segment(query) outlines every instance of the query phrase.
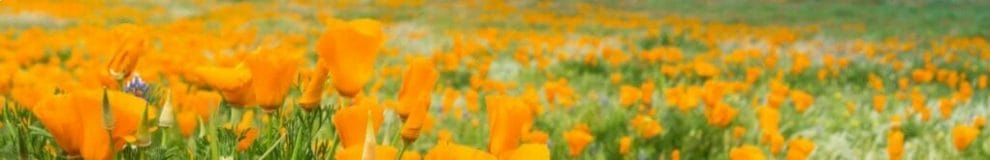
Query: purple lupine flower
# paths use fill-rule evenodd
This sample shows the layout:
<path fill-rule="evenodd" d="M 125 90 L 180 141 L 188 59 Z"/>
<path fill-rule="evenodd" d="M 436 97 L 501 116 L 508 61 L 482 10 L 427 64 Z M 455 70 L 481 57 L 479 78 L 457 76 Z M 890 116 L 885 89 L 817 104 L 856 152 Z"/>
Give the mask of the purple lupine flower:
<path fill-rule="evenodd" d="M 146 83 L 142 80 L 138 74 L 134 74 L 131 80 L 125 85 L 124 90 L 126 92 L 136 96 L 147 100 L 146 96 L 149 88 L 147 83 Z"/>

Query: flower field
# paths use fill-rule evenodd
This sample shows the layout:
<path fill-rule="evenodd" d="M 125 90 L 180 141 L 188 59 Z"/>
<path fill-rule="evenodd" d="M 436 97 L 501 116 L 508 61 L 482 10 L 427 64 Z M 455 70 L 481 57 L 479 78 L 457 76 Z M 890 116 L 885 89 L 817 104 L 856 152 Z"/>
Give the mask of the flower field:
<path fill-rule="evenodd" d="M 496 0 L 440 1 L 411 0 L 149 1 L 36 1 L 0 0 L 0 159 L 398 159 L 402 160 L 497 159 L 522 160 L 559 159 L 720 159 L 743 160 L 782 159 L 990 159 L 990 139 L 984 124 L 990 113 L 990 29 L 990 3 L 975 1 L 865 1 L 861 2 L 715 1 L 500 1 Z"/>

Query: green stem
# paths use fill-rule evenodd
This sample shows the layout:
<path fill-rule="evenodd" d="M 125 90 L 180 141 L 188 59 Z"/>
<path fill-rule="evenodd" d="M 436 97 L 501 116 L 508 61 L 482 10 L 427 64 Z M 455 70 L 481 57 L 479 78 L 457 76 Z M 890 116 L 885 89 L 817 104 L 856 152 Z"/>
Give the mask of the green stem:
<path fill-rule="evenodd" d="M 260 159 L 258 160 L 263 159 L 269 155 L 284 139 L 284 137 L 280 137 L 282 138 L 277 139 L 277 141 L 263 154 L 257 159 Z"/>
<path fill-rule="evenodd" d="M 167 148 L 168 137 L 169 129 L 171 127 L 162 127 L 162 132 L 160 133 L 161 137 L 161 147 L 163 148 Z"/>
<path fill-rule="evenodd" d="M 214 123 L 216 119 L 211 119 L 208 126 L 204 128 L 207 132 L 208 139 L 210 150 L 211 159 L 218 159 L 220 158 L 219 151 L 219 145 L 218 147 L 219 140 L 216 132 L 214 126 L 215 128 L 216 123 Z"/>
<path fill-rule="evenodd" d="M 112 135 L 112 130 L 108 129 L 107 132 L 108 130 L 107 134 L 109 138 L 109 148 L 111 152 L 110 157 L 110 159 L 116 159 L 116 151 L 117 153 L 114 143 L 114 139 Z"/>
<path fill-rule="evenodd" d="M 413 144 L 411 143 L 405 143 L 399 152 L 396 160 L 402 160 L 402 158 L 406 149 Z"/>
<path fill-rule="evenodd" d="M 339 135 L 335 134 L 334 144 L 332 146 L 330 150 L 330 156 L 329 154 L 328 158 L 334 158 L 335 154 L 336 154 L 336 150 L 340 142 L 339 137 L 340 139 Z"/>
<path fill-rule="evenodd" d="M 195 140 L 194 136 L 187 137 L 185 142 L 187 146 L 185 149 L 186 149 L 186 153 L 188 154 L 190 160 L 191 159 L 196 159 L 196 155 L 195 151 L 197 150 L 196 138 Z"/>

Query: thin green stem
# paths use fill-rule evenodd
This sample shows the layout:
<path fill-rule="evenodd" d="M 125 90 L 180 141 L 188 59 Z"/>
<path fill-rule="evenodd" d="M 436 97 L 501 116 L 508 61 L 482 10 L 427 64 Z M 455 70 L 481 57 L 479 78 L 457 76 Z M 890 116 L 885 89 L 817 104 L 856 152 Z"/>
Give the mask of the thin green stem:
<path fill-rule="evenodd" d="M 339 136 L 335 134 L 334 144 L 332 146 L 330 150 L 330 154 L 329 156 L 330 158 L 334 158 L 335 154 L 336 154 L 336 150 L 338 146 L 340 143 Z"/>
<path fill-rule="evenodd" d="M 160 135 L 161 135 L 161 147 L 163 148 L 167 148 L 168 137 L 169 129 L 171 127 L 162 127 L 162 131 Z"/>
<path fill-rule="evenodd" d="M 402 158 L 406 149 L 413 144 L 411 143 L 404 143 L 404 144 L 400 151 L 399 152 L 396 160 L 402 160 Z"/>
<path fill-rule="evenodd" d="M 278 139 L 277 140 L 270 148 L 266 150 L 266 152 L 261 155 L 258 159 L 263 159 L 269 155 L 284 139 L 284 137 L 282 137 Z"/>
<path fill-rule="evenodd" d="M 110 159 L 117 159 L 115 158 L 116 156 L 117 150 L 114 144 L 115 144 L 115 142 L 112 134 L 112 130 L 110 129 L 106 130 L 108 131 L 107 134 L 109 138 L 109 145 L 111 153 L 110 155 Z"/>
<path fill-rule="evenodd" d="M 211 159 L 218 159 L 220 158 L 219 151 L 219 140 L 217 134 L 218 134 L 215 130 L 215 125 L 217 125 L 213 122 L 216 120 L 211 119 L 209 123 L 210 124 L 205 127 L 205 129 L 207 133 L 210 150 Z"/>

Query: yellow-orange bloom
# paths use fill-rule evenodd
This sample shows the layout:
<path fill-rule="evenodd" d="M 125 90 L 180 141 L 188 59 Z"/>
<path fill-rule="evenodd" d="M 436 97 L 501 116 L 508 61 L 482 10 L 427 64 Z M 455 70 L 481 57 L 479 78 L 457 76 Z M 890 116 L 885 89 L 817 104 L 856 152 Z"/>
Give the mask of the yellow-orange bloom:
<path fill-rule="evenodd" d="M 546 144 L 528 143 L 530 144 L 524 144 L 519 146 L 516 150 L 512 152 L 512 156 L 508 160 L 550 160 L 550 151 Z"/>
<path fill-rule="evenodd" d="M 983 89 L 987 88 L 988 82 L 988 75 L 981 75 L 979 76 L 978 77 L 976 83 L 977 88 L 979 89 Z"/>
<path fill-rule="evenodd" d="M 219 90 L 234 90 L 248 86 L 251 80 L 251 72 L 242 66 L 238 66 L 233 68 L 226 67 L 206 66 L 201 66 L 192 68 L 191 75 L 186 78 L 193 83 L 201 86 L 205 86 Z"/>
<path fill-rule="evenodd" d="M 630 124 L 632 128 L 636 130 L 640 133 L 640 137 L 645 138 L 651 138 L 656 136 L 663 132 L 663 129 L 659 122 L 656 121 L 652 118 L 648 116 L 644 115 L 636 115 L 631 121 L 630 119 Z"/>
<path fill-rule="evenodd" d="M 395 160 L 399 152 L 396 148 L 389 146 L 376 145 L 374 148 L 373 159 L 376 160 Z M 334 159 L 345 160 L 362 160 L 365 147 L 353 147 L 349 148 L 346 148 L 339 153 L 335 155 Z M 405 151 L 402 156 L 402 160 L 418 160 L 422 159 L 420 154 L 414 151 Z"/>
<path fill-rule="evenodd" d="M 757 119 L 761 128 L 764 130 L 774 132 L 778 131 L 779 127 L 780 118 L 780 114 L 778 110 L 770 107 L 761 107 L 757 108 Z"/>
<path fill-rule="evenodd" d="M 530 110 L 530 107 L 526 107 L 525 103 L 517 97 L 507 97 L 494 95 L 485 97 L 488 109 L 490 133 L 489 136 L 489 152 L 495 155 L 503 155 L 503 152 L 507 152 L 517 148 L 523 133 L 528 133 L 530 128 L 532 128 L 533 114 Z"/>
<path fill-rule="evenodd" d="M 257 77 L 252 79 L 251 86 L 253 90 L 255 103 L 267 111 L 265 112 L 274 110 L 281 106 L 290 86 L 296 78 L 299 59 L 298 54 L 288 53 L 277 53 L 272 50 L 260 50 L 260 49 L 245 59 L 246 66 L 250 69 L 252 77 Z"/>
<path fill-rule="evenodd" d="M 707 118 L 707 122 L 712 125 L 719 127 L 727 127 L 732 121 L 738 113 L 736 109 L 731 107 L 723 102 L 718 102 L 712 107 L 706 108 L 704 114 Z"/>
<path fill-rule="evenodd" d="M 719 68 L 713 64 L 706 62 L 700 61 L 696 61 L 693 65 L 695 73 L 699 76 L 708 78 L 717 77 L 721 72 Z"/>
<path fill-rule="evenodd" d="M 118 80 L 122 80 L 130 76 L 134 70 L 140 58 L 146 51 L 149 42 L 146 31 L 137 25 L 129 24 L 121 24 L 123 25 L 118 25 L 113 28 L 116 37 L 116 47 L 114 55 L 110 60 L 107 67 L 109 75 Z"/>
<path fill-rule="evenodd" d="M 642 97 L 642 92 L 638 88 L 631 86 L 627 85 L 623 85 L 620 89 L 620 97 L 619 102 L 620 106 L 624 107 L 628 107 L 640 100 Z"/>
<path fill-rule="evenodd" d="M 576 128 L 571 130 L 564 133 L 564 138 L 569 147 L 569 155 L 572 157 L 576 157 L 581 154 L 586 146 L 594 140 L 594 136 L 592 135 L 586 130 Z"/>
<path fill-rule="evenodd" d="M 417 109 L 412 112 L 409 117 L 405 122 L 402 127 L 400 133 L 401 138 L 408 144 L 410 144 L 416 140 L 419 136 L 421 129 L 424 129 L 424 123 L 428 115 L 427 109 Z"/>
<path fill-rule="evenodd" d="M 48 97 L 40 102 L 33 108 L 33 112 L 52 135 L 57 143 L 65 153 L 71 156 L 81 156 L 86 159 L 106 159 L 111 154 L 110 141 L 112 137 L 115 142 L 115 148 L 122 147 L 127 137 L 134 137 L 137 132 L 139 123 L 144 122 L 140 119 L 147 105 L 144 100 L 129 94 L 117 91 L 108 91 L 106 96 L 109 101 L 111 112 L 114 118 L 114 124 L 109 138 L 103 119 L 103 113 L 100 108 L 102 104 L 102 92 L 96 91 L 81 91 Z M 152 108 L 148 108 L 148 116 L 157 115 Z"/>
<path fill-rule="evenodd" d="M 527 143 L 534 143 L 545 144 L 547 143 L 549 139 L 549 135 L 546 133 L 542 131 L 534 131 L 530 132 L 524 136 L 523 141 Z"/>
<path fill-rule="evenodd" d="M 183 136 L 187 137 L 191 136 L 193 131 L 198 125 L 198 120 L 201 119 L 206 122 L 217 108 L 221 100 L 220 95 L 214 92 L 198 91 L 199 90 L 187 92 L 184 91 L 176 92 L 173 97 L 176 110 L 176 118 L 180 132 Z"/>
<path fill-rule="evenodd" d="M 732 134 L 735 139 L 738 139 L 745 135 L 747 129 L 745 127 L 739 126 L 735 126 L 734 128 L 733 126 Z"/>
<path fill-rule="evenodd" d="M 324 61 L 318 61 L 316 65 L 313 66 L 314 70 L 311 74 L 308 81 L 305 85 L 300 101 L 300 105 L 303 109 L 308 110 L 312 110 L 319 106 L 322 100 L 322 95 L 324 88 L 324 84 L 327 78 L 328 70 L 325 66 Z"/>
<path fill-rule="evenodd" d="M 873 98 L 873 103 L 875 111 L 879 113 L 883 112 L 885 110 L 886 102 L 887 104 L 887 99 L 885 95 L 875 95 Z"/>
<path fill-rule="evenodd" d="M 452 143 L 440 143 L 431 148 L 427 153 L 424 159 L 427 160 L 450 160 L 455 159 L 488 160 L 495 160 L 496 157 L 486 152 L 466 146 L 461 145 Z"/>
<path fill-rule="evenodd" d="M 374 72 L 374 65 L 377 53 L 382 46 L 384 41 L 384 35 L 381 22 L 369 19 L 358 19 L 346 22 L 338 20 L 331 20 L 325 33 L 319 40 L 316 49 L 320 56 L 329 70 L 332 76 L 334 86 L 341 95 L 348 97 L 354 97 L 364 86 L 371 78 Z"/>
<path fill-rule="evenodd" d="M 766 159 L 764 155 L 762 150 L 754 146 L 750 145 L 743 145 L 743 146 L 732 148 L 730 151 L 729 159 L 732 160 L 761 160 Z"/>
<path fill-rule="evenodd" d="M 779 153 L 783 146 L 785 142 L 783 135 L 779 133 L 781 132 L 771 131 L 763 131 L 761 142 L 762 143 L 769 145 L 769 146 L 771 153 L 775 154 Z"/>
<path fill-rule="evenodd" d="M 805 111 L 811 106 L 814 101 L 814 97 L 803 91 L 795 90 L 793 90 L 790 95 L 792 100 L 793 100 L 795 107 L 795 108 L 799 113 L 803 113 Z"/>
<path fill-rule="evenodd" d="M 943 119 L 947 119 L 951 117 L 952 112 L 955 106 L 955 100 L 951 98 L 945 98 L 940 101 L 939 106 L 940 112 Z"/>
<path fill-rule="evenodd" d="M 973 126 L 967 125 L 957 125 L 952 131 L 952 136 L 954 145 L 956 149 L 961 151 L 966 149 L 976 139 L 979 134 L 980 130 Z"/>
<path fill-rule="evenodd" d="M 361 99 L 354 105 L 349 107 L 343 108 L 336 112 L 333 118 L 333 123 L 336 127 L 342 141 L 343 147 L 347 148 L 354 147 L 358 147 L 362 146 L 365 139 L 366 129 L 369 119 L 372 120 L 373 129 L 376 134 L 384 119 L 383 114 L 383 108 L 379 106 L 370 100 Z"/>
<path fill-rule="evenodd" d="M 653 94 L 655 88 L 655 84 L 651 81 L 646 81 L 648 82 L 644 82 L 641 86 L 640 89 L 642 93 L 641 97 L 644 104 L 650 105 L 652 104 L 652 100 Z"/>
<path fill-rule="evenodd" d="M 896 130 L 889 132 L 887 139 L 888 141 L 887 146 L 888 158 L 892 160 L 900 160 L 904 150 L 903 146 L 904 144 L 903 139 L 904 141 L 904 135 L 901 131 L 897 130 Z"/>
<path fill-rule="evenodd" d="M 189 80 L 196 84 L 208 86 L 221 91 L 224 100 L 228 103 L 233 104 L 238 107 L 241 107 L 253 105 L 253 91 L 250 85 L 252 79 L 252 75 L 250 71 L 242 66 L 240 66 L 233 68 L 227 68 L 207 66 L 197 67 L 193 69 L 193 76 L 190 76 Z"/>
<path fill-rule="evenodd" d="M 404 119 L 408 117 L 410 113 L 415 110 L 427 110 L 429 107 L 431 98 L 431 94 L 438 78 L 438 73 L 431 62 L 427 59 L 421 58 L 416 58 L 410 62 L 408 70 L 404 73 L 401 87 L 398 94 L 400 105 L 396 110 L 400 117 Z"/>
<path fill-rule="evenodd" d="M 917 69 L 913 71 L 912 71 L 911 75 L 915 82 L 924 83 L 931 81 L 933 78 L 934 80 L 934 75 L 933 71 L 924 69 Z"/>
<path fill-rule="evenodd" d="M 622 155 L 626 155 L 630 150 L 632 142 L 632 138 L 628 136 L 623 136 L 619 141 L 619 153 Z"/>
<path fill-rule="evenodd" d="M 791 140 L 788 144 L 788 148 L 786 158 L 789 160 L 803 160 L 808 158 L 814 150 L 816 144 L 810 140 L 802 138 L 797 139 Z"/>
<path fill-rule="evenodd" d="M 972 123 L 973 123 L 972 126 L 978 129 L 982 129 L 986 122 L 985 118 L 982 116 L 977 116 L 979 117 L 975 117 Z"/>
<path fill-rule="evenodd" d="M 253 110 L 248 110 L 243 113 L 240 121 L 234 130 L 236 132 L 238 141 L 236 148 L 237 152 L 242 152 L 246 150 L 253 144 L 254 140 L 258 138 L 259 130 L 254 128 L 254 114 L 255 114 Z"/>

